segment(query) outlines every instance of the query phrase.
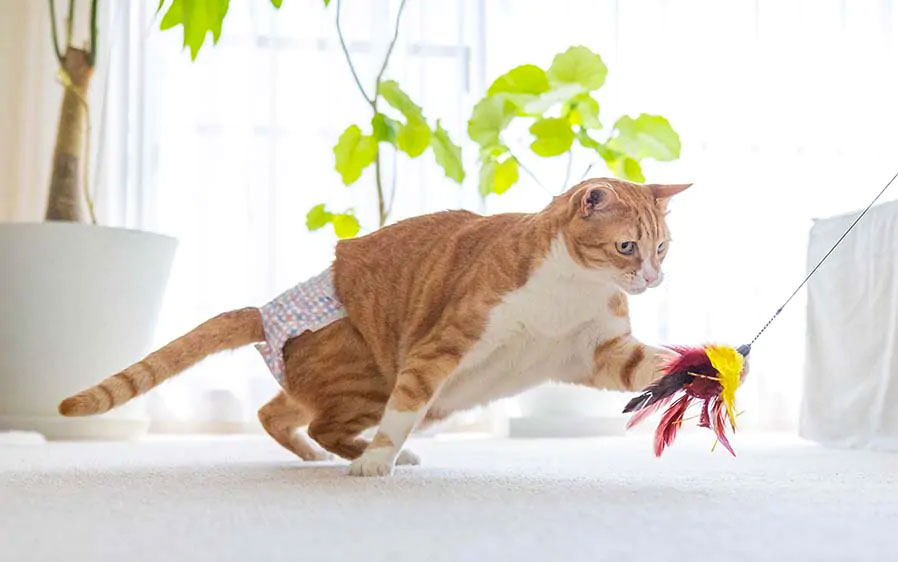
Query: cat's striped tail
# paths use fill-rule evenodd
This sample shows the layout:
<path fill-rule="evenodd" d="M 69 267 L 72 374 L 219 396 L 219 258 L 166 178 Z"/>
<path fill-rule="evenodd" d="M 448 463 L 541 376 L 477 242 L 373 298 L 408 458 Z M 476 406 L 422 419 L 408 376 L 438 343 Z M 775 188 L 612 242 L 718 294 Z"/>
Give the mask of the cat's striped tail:
<path fill-rule="evenodd" d="M 223 350 L 233 349 L 264 340 L 264 333 L 259 309 L 250 307 L 221 314 L 201 324 L 189 332 L 150 354 L 142 360 L 120 372 L 107 378 L 98 384 L 63 400 L 59 406 L 59 412 L 65 416 L 86 416 L 105 412 L 151 389 L 210 355 Z"/>

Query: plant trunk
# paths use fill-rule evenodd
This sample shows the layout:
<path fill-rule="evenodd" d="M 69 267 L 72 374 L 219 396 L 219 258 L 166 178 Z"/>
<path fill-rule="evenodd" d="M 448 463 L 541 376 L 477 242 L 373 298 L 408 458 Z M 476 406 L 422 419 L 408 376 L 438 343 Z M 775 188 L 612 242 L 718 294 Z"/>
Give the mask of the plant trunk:
<path fill-rule="evenodd" d="M 69 77 L 62 77 L 65 88 L 60 113 L 52 165 L 52 172 L 45 220 L 54 220 L 84 222 L 84 206 L 82 202 L 82 182 L 82 165 L 88 165 L 83 160 L 83 149 L 86 135 L 87 115 L 87 107 L 86 102 L 89 83 L 93 70 L 89 62 L 88 53 L 84 50 L 69 46 L 59 69 Z"/>

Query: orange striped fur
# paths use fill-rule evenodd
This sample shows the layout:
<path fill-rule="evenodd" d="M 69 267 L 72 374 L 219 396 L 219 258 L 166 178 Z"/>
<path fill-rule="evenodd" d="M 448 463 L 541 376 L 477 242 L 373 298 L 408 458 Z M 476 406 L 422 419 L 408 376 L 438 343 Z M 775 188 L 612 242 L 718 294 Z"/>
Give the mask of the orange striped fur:
<path fill-rule="evenodd" d="M 417 457 L 400 449 L 415 425 L 439 420 L 454 412 L 517 390 L 514 371 L 483 381 L 482 369 L 494 369 L 504 354 L 512 367 L 544 340 L 543 327 L 553 339 L 587 338 L 594 347 L 581 368 L 570 362 L 569 372 L 546 373 L 546 377 L 601 388 L 632 389 L 647 384 L 656 376 L 663 351 L 643 345 L 630 335 L 627 298 L 659 283 L 669 238 L 665 220 L 667 200 L 688 185 L 639 185 L 611 178 L 582 181 L 537 213 L 481 216 L 465 211 L 448 211 L 405 220 L 364 237 L 338 243 L 334 265 L 334 285 L 348 316 L 315 332 L 307 332 L 287 342 L 284 351 L 286 371 L 285 389 L 258 412 L 261 423 L 276 441 L 305 460 L 325 458 L 325 450 L 348 459 L 357 459 L 353 474 L 387 474 L 394 463 L 414 464 Z M 217 316 L 99 384 L 62 401 L 58 410 L 66 416 L 102 413 L 148 390 L 213 353 L 264 340 L 258 309 L 246 308 Z M 525 314 L 530 302 L 546 309 L 546 319 L 524 329 L 533 340 L 505 339 L 506 326 L 527 326 L 529 320 L 514 321 L 514 314 Z M 381 425 L 371 444 L 358 437 L 363 430 Z M 587 332 L 576 322 L 565 323 L 568 315 L 586 314 Z M 517 386 L 531 386 L 540 380 L 526 380 Z M 509 351 L 520 344 L 521 354 Z"/>

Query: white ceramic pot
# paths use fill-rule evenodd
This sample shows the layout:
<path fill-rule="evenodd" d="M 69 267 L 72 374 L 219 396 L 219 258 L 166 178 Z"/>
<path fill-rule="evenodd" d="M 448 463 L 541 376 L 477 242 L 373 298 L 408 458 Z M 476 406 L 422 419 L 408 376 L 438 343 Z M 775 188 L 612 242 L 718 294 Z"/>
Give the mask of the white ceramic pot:
<path fill-rule="evenodd" d="M 177 242 L 174 238 L 140 231 L 58 222 L 43 223 L 0 224 L 0 430 L 38 431 L 51 439 L 112 439 L 133 438 L 145 432 L 149 421 L 139 408 L 125 406 L 99 417 L 64 418 L 56 412 L 60 399 L 96 383 L 140 358 L 149 350 Z"/>

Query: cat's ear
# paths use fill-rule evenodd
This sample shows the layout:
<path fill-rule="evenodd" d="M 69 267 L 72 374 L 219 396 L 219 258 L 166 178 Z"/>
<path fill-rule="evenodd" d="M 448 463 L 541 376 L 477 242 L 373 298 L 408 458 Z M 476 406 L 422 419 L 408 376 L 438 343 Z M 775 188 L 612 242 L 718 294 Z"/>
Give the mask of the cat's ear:
<path fill-rule="evenodd" d="M 688 188 L 693 184 L 689 184 L 648 184 L 647 186 L 650 190 L 657 204 L 662 210 L 666 210 L 670 198 Z"/>
<path fill-rule="evenodd" d="M 580 216 L 585 218 L 590 216 L 594 213 L 609 206 L 616 198 L 616 194 L 607 186 L 601 185 L 586 186 L 578 193 Z"/>

